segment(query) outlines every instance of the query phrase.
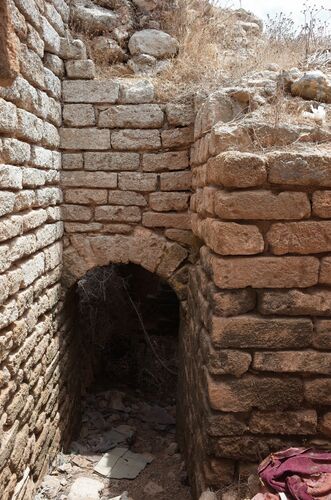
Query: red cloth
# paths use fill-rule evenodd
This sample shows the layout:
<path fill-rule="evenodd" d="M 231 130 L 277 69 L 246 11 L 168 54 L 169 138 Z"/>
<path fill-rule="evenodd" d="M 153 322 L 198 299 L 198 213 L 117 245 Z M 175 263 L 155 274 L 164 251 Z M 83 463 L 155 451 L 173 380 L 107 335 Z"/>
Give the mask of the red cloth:
<path fill-rule="evenodd" d="M 260 477 L 269 491 L 278 493 L 283 491 L 289 499 L 298 500 L 331 500 L 331 453 L 303 448 L 288 448 L 290 449 L 269 455 L 259 466 L 258 471 Z"/>

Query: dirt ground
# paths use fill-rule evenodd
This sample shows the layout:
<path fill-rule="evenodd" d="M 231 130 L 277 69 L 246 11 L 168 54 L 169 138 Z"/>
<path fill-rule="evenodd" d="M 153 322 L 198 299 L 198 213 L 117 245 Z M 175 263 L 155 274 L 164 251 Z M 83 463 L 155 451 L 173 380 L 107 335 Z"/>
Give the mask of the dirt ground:
<path fill-rule="evenodd" d="M 146 395 L 128 389 L 127 391 L 111 390 L 88 395 L 83 401 L 82 425 L 80 434 L 76 441 L 72 443 L 68 454 L 59 454 L 49 475 L 45 478 L 34 500 L 42 500 L 50 498 L 57 500 L 66 500 L 76 479 L 82 477 L 95 479 L 102 482 L 104 486 L 99 498 L 103 500 L 109 500 L 128 491 L 128 498 L 135 500 L 154 498 L 161 500 L 187 500 L 191 499 L 184 463 L 176 443 L 175 428 L 175 411 L 174 400 L 159 401 L 153 400 L 146 401 Z M 142 454 L 151 461 L 141 473 L 134 480 L 120 479 L 108 479 L 97 473 L 93 469 L 107 450 L 107 432 L 122 425 L 127 429 L 132 429 L 133 435 L 125 445 L 133 452 Z M 85 498 L 82 491 L 81 500 Z"/>

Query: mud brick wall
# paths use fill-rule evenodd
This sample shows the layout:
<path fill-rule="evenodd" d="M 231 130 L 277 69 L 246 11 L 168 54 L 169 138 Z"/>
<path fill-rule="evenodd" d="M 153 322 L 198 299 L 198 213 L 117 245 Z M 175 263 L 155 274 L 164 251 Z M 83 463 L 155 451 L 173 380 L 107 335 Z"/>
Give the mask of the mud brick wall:
<path fill-rule="evenodd" d="M 62 211 L 65 227 L 64 273 L 68 284 L 74 283 L 94 266 L 132 262 L 167 279 L 176 290 L 181 299 L 185 298 L 184 290 L 188 264 L 192 255 L 193 238 L 190 229 L 190 217 L 188 211 L 191 186 L 191 174 L 189 164 L 189 148 L 193 140 L 193 123 L 194 117 L 192 105 L 160 104 L 156 102 L 153 85 L 146 80 L 67 80 L 63 82 L 63 127 L 61 132 L 63 159 L 62 185 L 64 196 Z"/>
<path fill-rule="evenodd" d="M 71 345 L 65 333 L 70 325 L 64 314 L 61 302 L 62 242 L 63 226 L 60 209 L 62 195 L 59 185 L 61 164 L 60 141 L 58 129 L 61 124 L 61 78 L 65 70 L 65 64 L 76 64 L 69 59 L 87 57 L 81 42 L 69 42 L 66 29 L 69 13 L 68 4 L 63 0 L 9 0 L 1 2 L 0 127 L 0 375 L 0 498 L 30 499 L 33 489 L 60 445 L 62 435 L 68 434 L 72 406 L 75 402 L 71 395 L 68 373 L 75 365 L 70 363 Z"/>
<path fill-rule="evenodd" d="M 330 447 L 331 429 L 331 321 L 331 261 L 329 255 L 331 248 L 331 157 L 327 147 L 309 142 L 304 145 L 292 145 L 286 128 L 263 136 L 263 127 L 252 130 L 240 122 L 213 126 L 213 119 L 222 120 L 222 108 L 210 99 L 200 108 L 195 125 L 195 141 L 191 156 L 193 193 L 191 203 L 193 232 L 203 243 L 200 252 L 200 263 L 190 271 L 188 309 L 193 313 L 183 347 L 188 365 L 181 383 L 192 391 L 182 391 L 186 398 L 183 411 L 188 415 L 185 429 L 187 457 L 199 491 L 201 484 L 219 487 L 239 477 L 245 478 L 255 463 L 272 451 L 292 445 L 312 445 Z M 268 140 L 269 144 L 263 144 L 261 137 Z"/>

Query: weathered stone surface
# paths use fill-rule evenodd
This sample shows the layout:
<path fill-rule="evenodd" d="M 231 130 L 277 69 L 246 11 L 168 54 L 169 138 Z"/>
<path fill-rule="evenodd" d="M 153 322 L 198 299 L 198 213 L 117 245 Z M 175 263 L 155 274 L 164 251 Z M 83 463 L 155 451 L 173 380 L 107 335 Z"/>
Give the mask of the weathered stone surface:
<path fill-rule="evenodd" d="M 313 194 L 312 200 L 313 204 L 313 213 L 319 217 L 324 218 L 331 218 L 331 191 L 315 191 Z"/>
<path fill-rule="evenodd" d="M 113 189 L 117 187 L 117 174 L 110 172 L 96 172 L 67 171 L 62 173 L 61 179 L 63 186 L 68 187 L 104 188 L 108 188 Z"/>
<path fill-rule="evenodd" d="M 182 172 L 163 173 L 160 175 L 161 187 L 161 191 L 174 191 L 189 190 L 191 189 L 192 175 L 190 171 L 180 171 Z"/>
<path fill-rule="evenodd" d="M 111 205 L 137 206 L 145 207 L 148 204 L 145 198 L 142 194 L 131 191 L 109 191 L 108 198 L 108 203 Z"/>
<path fill-rule="evenodd" d="M 63 108 L 63 114 L 64 124 L 70 127 L 80 127 L 91 126 L 95 125 L 96 121 L 94 107 L 89 104 L 66 104 Z"/>
<path fill-rule="evenodd" d="M 149 204 L 152 210 L 161 212 L 174 211 L 182 211 L 188 209 L 188 205 L 189 195 L 184 193 L 172 192 L 166 192 L 162 193 L 160 192 L 150 194 L 149 199 Z"/>
<path fill-rule="evenodd" d="M 304 288 L 317 284 L 318 280 L 319 263 L 318 259 L 311 257 L 244 257 L 233 259 L 225 259 L 212 257 L 212 265 L 215 284 L 221 288 L 245 288 L 248 286 L 255 288 L 291 288 L 295 287 Z"/>
<path fill-rule="evenodd" d="M 144 154 L 142 163 L 144 172 L 158 172 L 176 170 L 182 170 L 188 168 L 189 164 L 188 154 L 187 151 L 181 151 L 177 152 L 173 152 Z"/>
<path fill-rule="evenodd" d="M 260 296 L 259 309 L 262 314 L 302 315 L 322 316 L 331 314 L 331 291 L 327 290 L 319 290 L 311 289 L 309 290 L 269 291 L 263 291 Z"/>
<path fill-rule="evenodd" d="M 245 375 L 239 380 L 230 380 L 224 381 L 218 380 L 208 377 L 208 391 L 211 407 L 216 410 L 233 413 L 248 411 L 254 408 L 264 410 L 276 409 L 274 410 L 298 408 L 303 399 L 302 382 L 298 379 L 290 377 L 285 379 L 270 376 L 258 377 L 251 375 Z"/>
<path fill-rule="evenodd" d="M 146 151 L 157 150 L 161 147 L 160 134 L 157 130 L 133 130 L 125 130 L 117 131 L 112 133 L 111 142 L 113 149 L 121 151 Z"/>
<path fill-rule="evenodd" d="M 264 158 L 260 156 L 249 153 L 239 152 L 225 152 L 209 160 L 207 166 L 207 175 L 208 183 L 212 184 L 221 185 L 227 187 L 243 188 L 259 186 L 263 185 L 267 179 L 267 173 Z"/>
<path fill-rule="evenodd" d="M 302 77 L 292 83 L 291 88 L 291 93 L 295 96 L 299 96 L 306 99 L 310 99 L 327 103 L 331 103 L 331 83 L 327 76 L 323 72 L 318 70 L 306 72 Z"/>
<path fill-rule="evenodd" d="M 264 249 L 264 240 L 259 230 L 256 226 L 222 222 L 212 219 L 205 219 L 202 224 L 202 236 L 209 247 L 215 252 L 221 255 L 251 255 L 261 253 Z"/>
<path fill-rule="evenodd" d="M 187 250 L 181 246 L 175 243 L 168 244 L 166 247 L 159 266 L 158 265 L 157 271 L 159 275 L 165 278 L 169 278 L 179 266 L 186 258 L 188 254 Z"/>
<path fill-rule="evenodd" d="M 164 115 L 159 105 L 155 104 L 138 104 L 136 105 L 121 105 L 113 106 L 101 111 L 99 115 L 98 124 L 100 127 L 119 128 L 136 128 L 149 129 L 162 127 L 164 119 Z"/>
<path fill-rule="evenodd" d="M 331 258 L 329 257 L 325 257 L 321 259 L 321 268 L 320 273 L 319 282 L 323 284 L 331 284 Z"/>
<path fill-rule="evenodd" d="M 277 319 L 269 318 L 262 318 L 258 316 L 248 315 L 241 315 L 243 316 L 223 318 L 214 316 L 212 320 L 211 338 L 215 345 L 225 348 L 271 348 L 276 349 L 287 348 L 306 347 L 310 345 L 313 333 L 313 326 L 311 320 L 307 319 L 297 319 L 281 318 Z"/>
<path fill-rule="evenodd" d="M 166 106 L 166 112 L 167 120 L 169 124 L 176 127 L 180 126 L 180 127 L 192 125 L 194 122 L 195 115 L 194 110 L 192 104 L 168 103 Z"/>
<path fill-rule="evenodd" d="M 73 81 L 68 80 L 63 82 L 63 96 L 64 102 L 79 103 L 114 103 L 117 101 L 119 94 L 119 83 L 113 80 L 109 81 L 104 81 L 100 80 L 92 81 L 79 80 Z"/>
<path fill-rule="evenodd" d="M 154 174 L 144 174 L 140 172 L 132 173 L 127 173 L 125 172 L 118 175 L 118 179 L 119 189 L 126 191 L 126 190 L 139 191 L 147 192 L 156 190 L 157 184 L 157 176 Z"/>
<path fill-rule="evenodd" d="M 273 253 L 277 255 L 283 255 L 287 253 L 309 254 L 326 252 L 331 250 L 331 221 L 307 221 L 305 222 L 296 222 L 285 224 L 280 223 L 272 225 L 267 234 L 267 240 Z"/>
<path fill-rule="evenodd" d="M 147 54 L 155 57 L 161 59 L 168 57 L 173 57 L 178 52 L 178 44 L 177 40 L 166 33 L 159 30 L 149 29 L 144 29 L 133 34 L 129 41 L 129 50 L 132 55 Z"/>
<path fill-rule="evenodd" d="M 89 150 L 93 145 L 93 149 L 100 150 L 110 149 L 110 134 L 109 130 L 100 130 L 93 128 L 76 129 L 72 128 L 62 128 L 60 133 L 61 135 L 61 148 L 69 150 Z"/>
<path fill-rule="evenodd" d="M 73 19 L 85 29 L 91 32 L 106 31 L 106 32 L 111 31 L 117 27 L 119 23 L 118 13 L 113 10 L 105 8 L 87 0 L 83 2 L 75 0 L 72 7 L 73 11 L 72 13 Z"/>
<path fill-rule="evenodd" d="M 89 59 L 85 60 L 76 60 L 67 61 L 65 65 L 66 70 L 68 78 L 73 79 L 91 79 L 95 78 L 95 66 L 93 61 Z"/>
<path fill-rule="evenodd" d="M 77 205 L 62 205 L 62 209 L 63 217 L 65 221 L 89 221 L 93 218 L 92 217 L 93 212 L 92 212 L 91 208 L 85 206 Z"/>
<path fill-rule="evenodd" d="M 247 430 L 247 426 L 243 420 L 243 419 L 234 414 L 225 414 L 219 414 L 216 416 L 209 416 L 208 418 L 207 431 L 210 436 L 224 436 L 241 435 Z"/>
<path fill-rule="evenodd" d="M 283 373 L 290 372 L 295 372 L 330 375 L 331 371 L 331 353 L 322 353 L 308 350 L 300 352 L 296 351 L 278 352 L 260 352 L 254 354 L 253 365 L 254 369 L 258 371 L 266 371 Z"/>
<path fill-rule="evenodd" d="M 62 59 L 67 60 L 78 60 L 87 59 L 86 47 L 83 41 L 79 39 L 72 39 L 67 37 L 63 37 L 58 41 L 59 45 L 58 49 L 55 51 Z"/>
<path fill-rule="evenodd" d="M 72 485 L 69 492 L 68 500 L 82 500 L 83 497 L 90 500 L 99 500 L 100 496 L 99 494 L 104 488 L 104 484 L 100 481 L 86 477 L 81 477 L 76 479 Z"/>
<path fill-rule="evenodd" d="M 239 378 L 245 373 L 247 372 L 250 366 L 252 359 L 251 354 L 240 351 L 228 350 L 217 351 L 215 350 L 210 351 L 206 362 L 209 373 L 213 375 L 232 375 Z"/>
<path fill-rule="evenodd" d="M 164 214 L 166 213 L 145 212 L 143 215 L 143 225 L 147 227 L 162 227 L 184 229 L 190 229 L 190 220 L 188 215 L 184 213 L 185 214 L 176 213 L 172 213 Z"/>
<path fill-rule="evenodd" d="M 283 219 L 288 220 L 309 217 L 311 210 L 309 199 L 306 193 L 288 192 L 282 192 L 278 194 L 274 194 L 269 191 L 243 191 L 231 193 L 220 191 L 215 194 L 215 201 L 214 205 L 216 214 L 223 219 L 254 220 L 275 220 Z"/>
<path fill-rule="evenodd" d="M 253 290 L 249 289 L 242 289 L 244 290 L 226 291 L 221 291 L 213 293 L 211 299 L 212 299 L 213 309 L 216 315 L 225 316 L 223 317 L 231 316 L 235 316 L 239 314 L 244 314 L 254 309 L 256 304 L 256 294 Z"/>
<path fill-rule="evenodd" d="M 193 127 L 184 127 L 180 128 L 165 130 L 161 132 L 162 144 L 163 148 L 177 148 L 190 146 L 192 143 L 194 138 L 193 135 Z"/>
<path fill-rule="evenodd" d="M 7 165 L 0 165 L 0 189 L 22 189 L 23 186 L 22 181 L 22 170 L 18 167 L 11 166 Z"/>
<path fill-rule="evenodd" d="M 150 81 L 141 79 L 137 80 L 126 80 L 121 81 L 120 85 L 120 89 L 119 102 L 125 104 L 135 104 L 148 103 L 153 101 L 154 95 L 154 86 Z"/>
<path fill-rule="evenodd" d="M 92 189 L 66 189 L 64 194 L 64 198 L 66 203 L 78 204 L 87 205 L 92 205 L 107 204 L 108 195 L 107 190 L 103 189 L 94 190 Z"/>
<path fill-rule="evenodd" d="M 131 171 L 138 170 L 139 166 L 139 154 L 135 153 L 131 153 L 107 152 L 102 153 L 96 152 L 85 152 L 84 155 L 84 168 L 87 170 L 94 170 L 101 171 L 99 170 L 110 171 Z"/>
<path fill-rule="evenodd" d="M 318 406 L 331 405 L 331 378 L 319 378 L 321 379 L 308 380 L 304 382 L 304 393 L 305 399 L 309 404 Z"/>
<path fill-rule="evenodd" d="M 319 430 L 325 435 L 329 437 L 331 437 L 331 412 L 327 412 L 329 413 L 324 414 L 319 423 Z"/>
<path fill-rule="evenodd" d="M 314 152 L 305 153 L 291 152 L 281 152 L 271 153 L 267 155 L 269 167 L 268 179 L 270 183 L 285 185 L 310 186 L 331 187 L 331 166 L 328 154 L 318 153 Z"/>
<path fill-rule="evenodd" d="M 141 219 L 141 213 L 139 207 L 104 206 L 100 206 L 95 209 L 95 221 L 116 222 L 139 222 Z"/>
<path fill-rule="evenodd" d="M 67 153 L 62 155 L 62 166 L 64 170 L 82 170 L 83 168 L 83 155 L 80 153 Z"/>
<path fill-rule="evenodd" d="M 0 99 L 0 128 L 1 132 L 14 132 L 17 125 L 17 119 L 16 108 L 14 104 L 7 102 L 4 99 Z"/>
<path fill-rule="evenodd" d="M 249 422 L 249 428 L 250 432 L 258 434 L 270 434 L 293 435 L 298 435 L 315 434 L 317 426 L 317 415 L 315 410 L 300 410 L 302 411 L 278 412 L 253 412 Z"/>
<path fill-rule="evenodd" d="M 187 246 L 192 247 L 197 244 L 196 240 L 194 236 L 191 231 L 186 230 L 174 229 L 167 229 L 165 232 L 165 236 L 170 239 L 176 241 L 181 244 Z"/>
<path fill-rule="evenodd" d="M 317 320 L 314 325 L 313 346 L 317 349 L 324 349 L 326 350 L 331 349 L 331 320 Z"/>

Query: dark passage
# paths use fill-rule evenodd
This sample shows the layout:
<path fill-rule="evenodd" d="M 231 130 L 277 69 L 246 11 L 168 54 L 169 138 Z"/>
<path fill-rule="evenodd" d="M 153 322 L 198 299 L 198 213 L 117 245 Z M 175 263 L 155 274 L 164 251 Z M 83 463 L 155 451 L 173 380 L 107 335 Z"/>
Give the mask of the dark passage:
<path fill-rule="evenodd" d="M 78 284 L 79 304 L 79 336 L 81 340 L 83 363 L 83 384 L 88 391 L 96 392 L 114 388 L 127 388 L 145 393 L 149 397 L 156 397 L 174 403 L 176 388 L 177 356 L 177 342 L 179 323 L 179 304 L 176 294 L 168 284 L 156 275 L 134 264 L 127 265 L 112 265 L 91 270 Z"/>

